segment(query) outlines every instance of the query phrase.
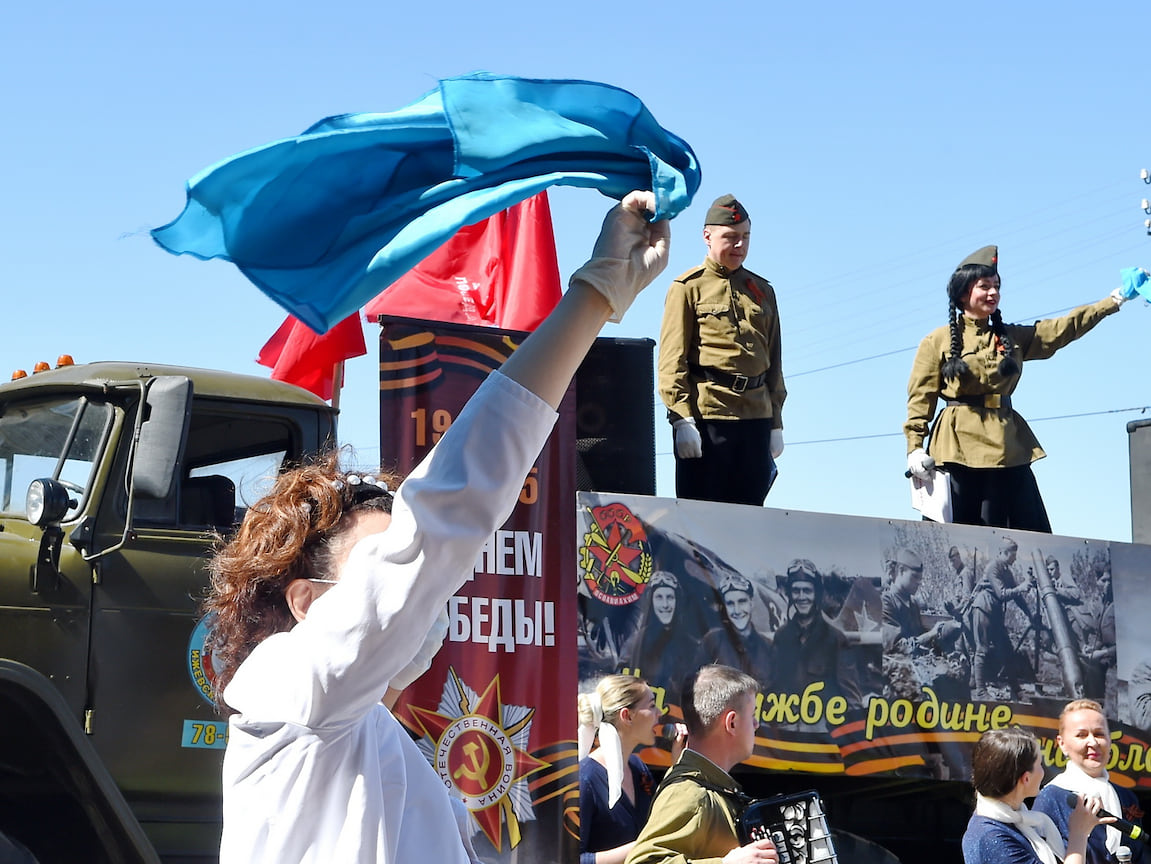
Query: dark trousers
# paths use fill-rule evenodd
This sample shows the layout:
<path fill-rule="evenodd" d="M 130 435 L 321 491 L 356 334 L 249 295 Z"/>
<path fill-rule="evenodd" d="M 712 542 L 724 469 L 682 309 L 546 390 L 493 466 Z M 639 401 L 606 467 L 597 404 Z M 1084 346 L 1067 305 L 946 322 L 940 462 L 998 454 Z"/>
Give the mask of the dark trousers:
<path fill-rule="evenodd" d="M 771 419 L 697 421 L 702 440 L 702 458 L 682 460 L 676 455 L 676 497 L 681 498 L 762 506 L 776 474 L 776 467 L 769 448 Z"/>
<path fill-rule="evenodd" d="M 1051 525 L 1030 465 L 1001 468 L 977 469 L 955 464 L 946 464 L 945 468 L 949 472 L 952 496 L 953 519 L 954 523 L 988 526 L 1051 533 Z"/>

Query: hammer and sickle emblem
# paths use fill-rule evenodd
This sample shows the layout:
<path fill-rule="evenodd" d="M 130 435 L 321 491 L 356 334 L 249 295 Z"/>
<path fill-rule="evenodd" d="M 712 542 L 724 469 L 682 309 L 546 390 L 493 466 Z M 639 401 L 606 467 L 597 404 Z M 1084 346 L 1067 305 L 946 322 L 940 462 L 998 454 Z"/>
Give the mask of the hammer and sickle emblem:
<path fill-rule="evenodd" d="M 466 742 L 463 746 L 466 759 L 470 761 L 470 766 L 466 763 L 461 765 L 452 775 L 454 779 L 459 780 L 461 775 L 472 782 L 483 785 L 491 760 L 491 751 L 474 742 Z M 477 756 L 477 751 L 482 751 L 482 762 Z"/>

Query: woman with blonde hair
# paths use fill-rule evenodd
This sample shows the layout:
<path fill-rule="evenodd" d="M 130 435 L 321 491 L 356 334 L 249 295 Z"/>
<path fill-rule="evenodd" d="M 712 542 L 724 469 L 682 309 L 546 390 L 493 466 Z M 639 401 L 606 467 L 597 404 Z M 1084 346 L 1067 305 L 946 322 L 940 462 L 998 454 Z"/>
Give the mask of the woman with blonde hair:
<path fill-rule="evenodd" d="M 1038 739 L 1020 726 L 986 731 L 975 744 L 972 753 L 972 772 L 977 804 L 961 843 L 965 864 L 1085 864 L 1086 837 L 1100 820 L 1097 814 L 1101 806 L 1098 798 L 1080 797 L 1070 815 L 1066 845 L 1053 821 L 1045 814 L 1028 808 L 1024 801 L 1038 794 L 1045 773 Z"/>
<path fill-rule="evenodd" d="M 652 691 L 645 680 L 628 675 L 616 674 L 601 678 L 593 692 L 579 694 L 580 840 L 580 864 L 622 864 L 646 821 L 655 785 L 651 772 L 633 751 L 642 746 L 654 746 L 660 725 L 660 713 Z M 677 736 L 673 756 L 678 756 L 685 740 L 685 727 Z M 593 749 L 597 737 L 599 745 Z"/>
<path fill-rule="evenodd" d="M 1118 787 L 1111 782 L 1106 766 L 1111 753 L 1111 740 L 1107 718 L 1100 704 L 1087 698 L 1068 702 L 1061 713 L 1056 741 L 1067 761 L 1064 771 L 1052 779 L 1037 796 L 1034 808 L 1049 815 L 1062 835 L 1066 838 L 1071 808 L 1068 793 L 1077 793 L 1100 798 L 1104 810 L 1138 824 L 1140 811 L 1138 800 L 1131 790 Z M 1142 842 L 1126 840 L 1115 827 L 1101 827 L 1093 830 L 1087 839 L 1086 864 L 1114 864 L 1120 846 L 1126 845 L 1131 852 L 1131 862 L 1141 862 L 1147 859 Z"/>

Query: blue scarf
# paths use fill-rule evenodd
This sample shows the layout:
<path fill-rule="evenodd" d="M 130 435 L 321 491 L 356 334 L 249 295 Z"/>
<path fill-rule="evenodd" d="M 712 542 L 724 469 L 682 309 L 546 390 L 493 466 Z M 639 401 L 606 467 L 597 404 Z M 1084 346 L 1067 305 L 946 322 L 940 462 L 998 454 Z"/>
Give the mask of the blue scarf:
<path fill-rule="evenodd" d="M 689 205 L 700 184 L 699 165 L 688 143 L 659 126 L 637 96 L 616 87 L 588 81 L 537 80 L 479 73 L 445 80 L 416 103 L 388 114 L 356 113 L 325 118 L 301 134 L 229 157 L 189 180 L 185 210 L 176 220 L 151 232 L 156 243 L 172 253 L 230 260 L 269 297 L 321 334 L 357 310 L 467 224 L 478 222 L 553 185 L 587 186 L 619 200 L 635 188 L 655 191 L 658 219 L 674 217 Z"/>

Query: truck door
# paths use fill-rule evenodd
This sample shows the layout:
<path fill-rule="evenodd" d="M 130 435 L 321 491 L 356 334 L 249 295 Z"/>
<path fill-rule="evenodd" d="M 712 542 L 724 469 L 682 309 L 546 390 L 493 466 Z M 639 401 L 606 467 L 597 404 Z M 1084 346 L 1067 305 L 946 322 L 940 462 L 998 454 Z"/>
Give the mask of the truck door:
<path fill-rule="evenodd" d="M 198 609 L 207 587 L 206 560 L 218 536 L 226 536 L 275 475 L 285 459 L 299 459 L 307 439 L 290 415 L 246 403 L 195 398 L 176 481 L 166 499 L 134 501 L 131 528 L 123 547 L 101 559 L 93 599 L 91 675 L 93 742 L 161 854 L 203 852 L 218 844 L 221 760 L 228 726 L 211 703 L 210 668 L 201 652 L 205 632 Z M 161 822 L 166 826 L 162 832 L 148 830 Z M 171 825 L 185 822 L 185 832 Z M 118 536 L 99 540 L 110 545 Z"/>
<path fill-rule="evenodd" d="M 36 563 L 47 533 L 27 522 L 24 499 L 31 480 L 53 476 L 66 486 L 72 501 L 63 522 L 63 534 L 69 534 L 94 507 L 99 496 L 100 464 L 106 455 L 117 412 L 112 405 L 87 396 L 57 395 L 11 401 L 0 406 L 0 657 L 21 662 L 43 673 L 59 690 L 78 723 L 82 719 L 86 700 L 86 665 L 89 635 L 89 613 L 92 591 L 92 568 L 62 534 L 57 567 L 37 570 Z"/>

